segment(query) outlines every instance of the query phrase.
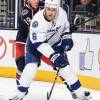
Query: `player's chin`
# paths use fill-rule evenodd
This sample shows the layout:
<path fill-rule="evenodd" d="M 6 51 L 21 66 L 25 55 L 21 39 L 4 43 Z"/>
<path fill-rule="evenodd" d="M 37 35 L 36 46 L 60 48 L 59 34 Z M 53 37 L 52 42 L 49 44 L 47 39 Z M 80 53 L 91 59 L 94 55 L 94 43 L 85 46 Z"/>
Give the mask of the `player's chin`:
<path fill-rule="evenodd" d="M 32 5 L 34 6 L 30 5 L 35 9 L 36 9 L 40 6 L 38 5 Z"/>
<path fill-rule="evenodd" d="M 48 19 L 50 20 L 48 21 L 52 21 L 54 18 L 50 16 Z"/>

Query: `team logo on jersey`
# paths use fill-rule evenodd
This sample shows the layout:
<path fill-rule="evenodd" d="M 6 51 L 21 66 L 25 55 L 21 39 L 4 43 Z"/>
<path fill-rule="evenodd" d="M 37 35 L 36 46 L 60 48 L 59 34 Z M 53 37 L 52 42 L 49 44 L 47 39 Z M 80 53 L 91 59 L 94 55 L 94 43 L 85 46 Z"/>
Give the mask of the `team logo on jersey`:
<path fill-rule="evenodd" d="M 38 28 L 38 23 L 39 22 L 35 21 L 32 23 L 32 27 L 36 28 L 37 26 Z"/>
<path fill-rule="evenodd" d="M 28 14 L 28 10 L 26 9 L 22 11 L 22 15 L 24 16 L 24 15 Z"/>

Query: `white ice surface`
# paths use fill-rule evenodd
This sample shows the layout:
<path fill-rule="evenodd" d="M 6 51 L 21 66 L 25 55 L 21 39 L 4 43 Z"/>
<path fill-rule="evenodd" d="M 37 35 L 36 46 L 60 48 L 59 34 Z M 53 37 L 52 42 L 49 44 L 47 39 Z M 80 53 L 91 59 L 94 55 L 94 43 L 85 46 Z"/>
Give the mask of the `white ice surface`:
<path fill-rule="evenodd" d="M 24 100 L 47 100 L 47 91 L 50 91 L 52 84 L 53 83 L 41 82 L 37 81 L 33 81 L 29 90 L 29 92 L 27 96 L 26 96 Z M 13 96 L 15 94 L 16 90 L 16 84 L 15 79 L 9 78 L 0 78 L 0 100 L 9 100 L 9 98 Z M 50 99 L 51 100 L 73 100 L 71 97 L 71 96 L 68 90 L 67 90 L 65 85 L 60 84 L 56 84 L 54 88 L 54 90 Z M 91 94 L 93 98 L 90 100 L 100 100 L 100 91 L 96 91 L 90 90 Z"/>

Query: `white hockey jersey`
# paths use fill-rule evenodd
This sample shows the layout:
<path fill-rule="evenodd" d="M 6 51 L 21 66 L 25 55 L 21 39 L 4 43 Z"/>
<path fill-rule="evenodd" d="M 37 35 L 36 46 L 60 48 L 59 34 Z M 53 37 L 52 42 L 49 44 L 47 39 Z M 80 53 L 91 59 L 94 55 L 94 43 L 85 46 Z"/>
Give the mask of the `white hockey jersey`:
<path fill-rule="evenodd" d="M 54 20 L 49 22 L 49 21 L 46 20 L 44 16 L 44 10 L 39 11 L 33 18 L 30 26 L 30 32 L 29 37 L 32 43 L 33 44 L 40 43 L 42 44 L 38 47 L 37 48 L 41 53 L 48 57 L 51 55 L 49 54 L 51 54 L 55 51 L 52 48 L 52 46 L 56 44 L 57 42 L 61 43 L 58 41 L 61 41 L 61 35 L 66 32 L 69 32 L 69 23 L 68 21 L 66 12 L 60 7 L 59 6 L 59 10 Z M 47 41 L 47 43 L 44 43 L 44 41 Z"/>

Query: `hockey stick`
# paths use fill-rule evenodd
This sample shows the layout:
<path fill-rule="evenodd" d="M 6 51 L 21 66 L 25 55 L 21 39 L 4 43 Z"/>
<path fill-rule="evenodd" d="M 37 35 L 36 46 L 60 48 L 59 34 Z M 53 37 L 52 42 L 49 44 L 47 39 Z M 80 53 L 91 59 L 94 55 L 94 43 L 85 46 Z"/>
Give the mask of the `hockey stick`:
<path fill-rule="evenodd" d="M 92 20 L 100 17 L 100 15 L 96 16 L 95 16 L 88 19 L 79 23 L 75 24 L 70 24 L 70 32 L 72 33 L 74 32 L 79 28 L 77 27 L 88 22 Z"/>
<path fill-rule="evenodd" d="M 76 24 L 72 24 L 72 26 L 78 26 L 88 22 L 92 20 L 100 17 L 100 15 L 98 15 L 93 17 L 92 17 L 86 20 Z"/>
<path fill-rule="evenodd" d="M 50 92 L 47 92 L 47 100 L 50 100 L 51 95 L 53 91 L 56 81 L 59 75 L 60 68 L 59 66 L 59 69 L 58 69 L 55 77 L 54 80 L 53 84 L 51 88 Z"/>

